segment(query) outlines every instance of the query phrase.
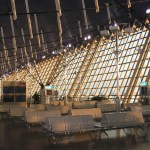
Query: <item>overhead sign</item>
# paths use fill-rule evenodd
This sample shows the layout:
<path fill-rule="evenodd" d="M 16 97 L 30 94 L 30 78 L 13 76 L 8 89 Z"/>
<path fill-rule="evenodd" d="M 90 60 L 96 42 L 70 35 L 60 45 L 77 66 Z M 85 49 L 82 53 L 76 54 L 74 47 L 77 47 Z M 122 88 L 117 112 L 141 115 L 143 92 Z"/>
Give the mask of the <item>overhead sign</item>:
<path fill-rule="evenodd" d="M 55 87 L 53 85 L 49 85 L 44 87 L 46 88 L 44 89 L 50 89 L 55 90 Z"/>
<path fill-rule="evenodd" d="M 140 85 L 141 86 L 148 86 L 148 82 L 146 80 L 145 82 L 141 82 Z"/>

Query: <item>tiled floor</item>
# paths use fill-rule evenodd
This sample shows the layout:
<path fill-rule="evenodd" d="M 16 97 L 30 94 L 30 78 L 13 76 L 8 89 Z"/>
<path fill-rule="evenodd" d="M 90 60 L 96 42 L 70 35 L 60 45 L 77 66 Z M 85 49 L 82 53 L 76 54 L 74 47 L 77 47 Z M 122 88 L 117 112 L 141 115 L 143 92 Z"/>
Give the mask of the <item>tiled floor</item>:
<path fill-rule="evenodd" d="M 50 145 L 48 141 L 48 139 L 46 135 L 41 133 L 41 132 L 28 133 L 23 125 L 12 125 L 11 121 L 7 119 L 3 120 L 1 118 L 0 123 L 0 150 L 149 150 L 150 148 L 150 130 L 149 128 L 145 129 L 147 130 L 146 138 L 124 137 L 116 138 L 112 138 L 108 140 L 104 139 L 100 141 L 91 141 L 76 143 L 68 144 Z"/>

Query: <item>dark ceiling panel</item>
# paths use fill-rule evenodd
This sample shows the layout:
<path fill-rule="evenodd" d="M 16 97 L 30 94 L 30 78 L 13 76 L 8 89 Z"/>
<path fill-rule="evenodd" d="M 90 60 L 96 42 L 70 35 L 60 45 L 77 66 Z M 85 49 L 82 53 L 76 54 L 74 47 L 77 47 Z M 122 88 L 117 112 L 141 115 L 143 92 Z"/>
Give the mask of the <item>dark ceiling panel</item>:
<path fill-rule="evenodd" d="M 79 39 L 79 34 L 77 21 L 80 19 L 83 33 L 83 35 L 91 34 L 93 38 L 98 35 L 97 29 L 97 25 L 100 25 L 101 30 L 109 27 L 106 6 L 107 1 L 110 5 L 110 10 L 111 14 L 112 22 L 115 21 L 120 24 L 121 23 L 133 23 L 136 17 L 139 22 L 144 22 L 147 16 L 145 12 L 150 6 L 150 0 L 131 0 L 132 5 L 131 9 L 131 13 L 134 14 L 131 19 L 129 16 L 127 6 L 127 0 L 99 0 L 100 12 L 96 14 L 94 0 L 85 0 L 89 28 L 88 31 L 85 27 L 82 6 L 82 0 L 60 0 L 61 5 L 62 13 L 63 14 L 61 18 L 63 33 L 63 45 L 67 46 L 66 45 L 71 42 L 73 46 L 77 44 L 76 37 L 82 42 L 83 39 Z M 34 37 L 31 42 L 32 42 L 32 47 L 35 55 L 35 50 L 38 57 L 36 62 L 42 61 L 42 55 L 47 55 L 45 56 L 51 57 L 52 51 L 59 47 L 59 35 L 57 22 L 57 18 L 55 4 L 55 0 L 29 0 L 29 4 L 31 16 Z M 17 67 L 23 65 L 28 62 L 22 62 L 21 55 L 21 48 L 23 48 L 23 42 L 21 37 L 21 33 L 20 29 L 24 28 L 26 43 L 27 50 L 30 60 L 28 61 L 32 61 L 36 59 L 35 56 L 31 59 L 31 52 L 29 48 L 29 31 L 28 27 L 27 20 L 25 5 L 25 0 L 15 0 L 18 18 L 14 23 L 18 50 L 17 55 L 17 63 L 18 63 Z M 5 40 L 8 49 L 10 60 L 14 62 L 13 50 L 12 41 L 12 35 L 11 31 L 9 15 L 11 12 L 11 5 L 10 0 L 0 0 L 0 26 L 4 28 Z M 37 42 L 35 25 L 33 13 L 36 13 L 38 19 L 39 29 L 43 31 L 45 40 L 47 44 L 48 48 L 48 53 L 45 53 L 42 48 L 39 48 Z M 9 70 L 10 71 L 14 70 L 12 65 L 12 70 L 6 65 L 8 69 L 1 69 L 1 75 Z M 0 50 L 3 51 L 3 46 L 1 36 L 0 38 L 1 42 L 0 43 Z M 2 57 L 0 60 L 2 66 L 5 60 Z M 27 60 L 24 54 L 24 59 Z"/>

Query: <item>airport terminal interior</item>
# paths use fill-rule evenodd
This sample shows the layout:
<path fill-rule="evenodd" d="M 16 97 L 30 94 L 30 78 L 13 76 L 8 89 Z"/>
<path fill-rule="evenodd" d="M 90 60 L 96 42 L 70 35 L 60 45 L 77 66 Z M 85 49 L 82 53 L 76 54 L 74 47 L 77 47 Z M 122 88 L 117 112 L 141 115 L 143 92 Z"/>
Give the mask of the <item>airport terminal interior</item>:
<path fill-rule="evenodd" d="M 78 149 L 99 150 L 142 150 L 150 150 L 150 0 L 46 0 L 0 0 L 0 150 L 44 150 L 53 149 L 74 150 Z"/>

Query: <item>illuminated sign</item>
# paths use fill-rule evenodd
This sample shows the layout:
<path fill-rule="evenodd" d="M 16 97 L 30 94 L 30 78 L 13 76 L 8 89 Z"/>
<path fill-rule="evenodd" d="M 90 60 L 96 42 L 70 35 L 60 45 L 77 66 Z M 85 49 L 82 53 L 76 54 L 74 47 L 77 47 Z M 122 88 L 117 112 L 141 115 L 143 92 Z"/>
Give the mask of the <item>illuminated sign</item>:
<path fill-rule="evenodd" d="M 50 86 L 45 86 L 45 89 L 48 89 L 55 90 L 55 87 L 52 85 L 48 85 Z"/>
<path fill-rule="evenodd" d="M 148 82 L 146 80 L 145 82 L 141 82 L 140 85 L 141 86 L 148 86 Z"/>

